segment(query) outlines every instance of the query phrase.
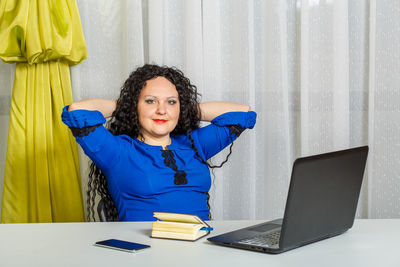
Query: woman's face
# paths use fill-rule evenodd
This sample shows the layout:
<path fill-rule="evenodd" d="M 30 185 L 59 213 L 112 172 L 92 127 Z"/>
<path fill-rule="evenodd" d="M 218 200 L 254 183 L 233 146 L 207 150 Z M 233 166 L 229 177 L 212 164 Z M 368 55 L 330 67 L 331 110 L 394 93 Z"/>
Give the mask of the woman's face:
<path fill-rule="evenodd" d="M 141 134 L 144 138 L 145 142 L 149 144 L 159 145 L 162 143 L 168 144 L 162 141 L 169 140 L 169 135 L 175 128 L 178 122 L 180 111 L 179 95 L 174 84 L 173 84 L 166 78 L 160 76 L 147 81 L 139 96 L 138 103 L 138 116 L 141 127 Z"/>

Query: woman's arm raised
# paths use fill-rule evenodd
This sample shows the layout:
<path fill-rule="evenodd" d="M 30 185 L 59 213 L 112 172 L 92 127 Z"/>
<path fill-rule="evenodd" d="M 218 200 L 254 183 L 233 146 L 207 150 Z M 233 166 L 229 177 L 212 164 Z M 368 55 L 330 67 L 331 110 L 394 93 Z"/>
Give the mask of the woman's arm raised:
<path fill-rule="evenodd" d="M 116 100 L 111 100 L 95 98 L 90 98 L 88 99 L 81 100 L 73 103 L 69 106 L 68 111 L 79 110 L 90 110 L 94 111 L 95 110 L 101 112 L 104 117 L 106 118 L 111 117 L 111 116 L 114 111 L 116 107 Z"/>
<path fill-rule="evenodd" d="M 215 118 L 222 114 L 229 112 L 237 112 L 235 111 L 247 112 L 250 110 L 250 106 L 246 105 L 227 102 L 215 101 L 217 102 L 204 102 L 199 104 L 199 106 L 201 114 L 201 120 L 204 121 L 211 121 Z"/>

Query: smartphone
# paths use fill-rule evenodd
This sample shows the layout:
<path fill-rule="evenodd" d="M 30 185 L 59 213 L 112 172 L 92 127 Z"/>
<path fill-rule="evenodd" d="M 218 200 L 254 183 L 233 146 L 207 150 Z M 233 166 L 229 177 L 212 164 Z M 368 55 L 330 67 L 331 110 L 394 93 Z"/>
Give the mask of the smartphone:
<path fill-rule="evenodd" d="M 99 241 L 97 242 L 93 245 L 97 246 L 114 249 L 129 252 L 136 252 L 143 249 L 151 247 L 148 245 L 142 244 L 125 241 L 121 240 L 113 239 L 107 239 L 109 240 Z"/>

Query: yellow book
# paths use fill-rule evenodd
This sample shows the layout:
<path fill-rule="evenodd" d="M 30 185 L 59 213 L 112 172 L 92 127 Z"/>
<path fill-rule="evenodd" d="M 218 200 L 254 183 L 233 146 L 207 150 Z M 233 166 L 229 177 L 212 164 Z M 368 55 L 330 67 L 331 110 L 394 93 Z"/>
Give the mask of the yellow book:
<path fill-rule="evenodd" d="M 178 213 L 158 212 L 154 212 L 153 215 L 158 220 L 154 222 L 153 221 L 151 237 L 160 238 L 173 239 L 194 241 L 200 238 L 209 234 L 212 229 L 211 227 L 196 215 Z"/>

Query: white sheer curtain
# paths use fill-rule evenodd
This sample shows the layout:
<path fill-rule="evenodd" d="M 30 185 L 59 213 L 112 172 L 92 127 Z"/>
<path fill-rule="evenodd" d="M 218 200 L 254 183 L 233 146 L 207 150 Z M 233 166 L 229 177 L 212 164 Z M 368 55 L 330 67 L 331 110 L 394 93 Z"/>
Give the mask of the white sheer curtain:
<path fill-rule="evenodd" d="M 400 1 L 318 0 L 195 0 L 141 1 L 77 0 L 90 57 L 82 63 L 72 68 L 72 86 L 75 100 L 90 97 L 116 98 L 123 82 L 134 68 L 148 62 L 179 67 L 197 85 L 203 101 L 220 100 L 250 104 L 259 116 L 254 130 L 244 132 L 235 144 L 229 162 L 221 169 L 215 170 L 211 196 L 212 214 L 214 219 L 264 219 L 282 216 L 286 198 L 292 163 L 297 157 L 368 144 L 371 148 L 357 216 L 365 218 L 383 218 L 400 217 L 400 88 Z M 0 120 L 1 167 L 3 171 L 7 128 L 9 98 L 12 84 L 12 68 L 1 63 Z M 82 179 L 85 186 L 87 174 L 87 159 L 81 154 Z M 227 155 L 225 151 L 212 161 L 218 163 Z"/>
<path fill-rule="evenodd" d="M 0 205 L 2 200 L 5 166 L 6 152 L 8 137 L 8 132 L 9 118 L 11 98 L 14 77 L 15 65 L 13 64 L 7 64 L 0 61 Z M 0 206 L 0 212 L 1 210 L 1 204 Z"/>

